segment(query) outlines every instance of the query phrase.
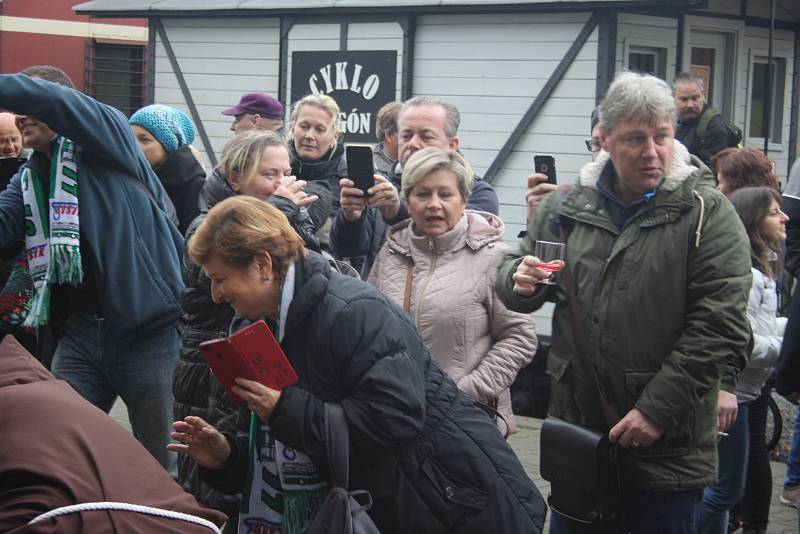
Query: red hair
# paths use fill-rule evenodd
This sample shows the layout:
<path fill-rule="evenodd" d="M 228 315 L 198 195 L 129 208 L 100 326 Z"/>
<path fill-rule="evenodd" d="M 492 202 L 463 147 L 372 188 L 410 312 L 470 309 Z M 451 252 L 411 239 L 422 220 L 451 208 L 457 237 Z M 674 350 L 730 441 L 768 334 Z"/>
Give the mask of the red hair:
<path fill-rule="evenodd" d="M 748 147 L 744 148 L 726 148 L 711 158 L 710 165 L 717 175 L 723 174 L 727 180 L 731 192 L 744 187 L 751 187 L 766 186 L 780 192 L 779 180 L 772 170 L 772 163 L 762 152 L 753 148 Z"/>

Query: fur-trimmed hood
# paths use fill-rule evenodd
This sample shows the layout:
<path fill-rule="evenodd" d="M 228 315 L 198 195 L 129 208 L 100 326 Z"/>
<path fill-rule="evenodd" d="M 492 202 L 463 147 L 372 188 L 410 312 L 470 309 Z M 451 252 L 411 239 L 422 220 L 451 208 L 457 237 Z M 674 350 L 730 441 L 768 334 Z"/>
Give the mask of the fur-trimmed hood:
<path fill-rule="evenodd" d="M 386 242 L 391 249 L 409 256 L 414 245 L 426 251 L 431 243 L 435 243 L 437 250 L 442 251 L 455 251 L 464 246 L 476 251 L 490 243 L 501 241 L 505 227 L 503 221 L 497 216 L 490 213 L 466 210 L 453 228 L 441 235 L 431 238 L 415 235 L 412 229 L 413 220 L 409 218 L 396 224 L 389 229 Z"/>
<path fill-rule="evenodd" d="M 659 189 L 666 191 L 674 191 L 681 185 L 694 173 L 701 169 L 708 169 L 701 161 L 691 155 L 686 147 L 678 141 L 674 139 L 674 148 L 669 171 Z M 609 152 L 601 151 L 596 160 L 583 166 L 579 172 L 578 182 L 583 186 L 597 188 L 597 182 L 603 170 L 610 160 Z"/>

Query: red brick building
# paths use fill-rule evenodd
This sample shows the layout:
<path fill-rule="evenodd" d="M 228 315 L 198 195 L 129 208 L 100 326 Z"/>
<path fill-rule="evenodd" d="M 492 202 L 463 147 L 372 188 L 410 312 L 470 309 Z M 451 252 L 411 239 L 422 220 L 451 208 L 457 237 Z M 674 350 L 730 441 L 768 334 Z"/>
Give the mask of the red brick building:
<path fill-rule="evenodd" d="M 100 100 L 115 106 L 128 114 L 146 103 L 147 22 L 142 19 L 91 19 L 87 16 L 75 14 L 72 9 L 80 0 L 0 0 L 0 73 L 16 72 L 30 65 L 47 64 L 62 68 L 72 79 L 78 88 Z"/>

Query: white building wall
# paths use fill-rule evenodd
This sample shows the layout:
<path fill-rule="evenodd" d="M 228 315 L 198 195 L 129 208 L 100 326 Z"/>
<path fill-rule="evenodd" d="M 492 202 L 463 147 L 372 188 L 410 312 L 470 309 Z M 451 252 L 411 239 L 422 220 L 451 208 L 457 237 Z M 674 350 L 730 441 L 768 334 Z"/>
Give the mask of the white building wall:
<path fill-rule="evenodd" d="M 589 19 L 587 12 L 566 14 L 459 15 L 419 17 L 417 24 L 413 72 L 413 94 L 440 97 L 456 105 L 461 113 L 462 121 L 459 133 L 462 151 L 479 175 L 485 172 Z M 596 78 L 597 34 L 595 30 L 537 117 L 512 151 L 493 184 L 499 195 L 501 215 L 506 225 L 506 241 L 515 242 L 516 236 L 525 226 L 524 192 L 527 175 L 532 171 L 534 153 L 552 154 L 556 160 L 559 183 L 573 182 L 580 167 L 590 159 L 582 141 L 589 135 L 589 117 L 593 108 Z"/>
<path fill-rule="evenodd" d="M 292 93 L 293 53 L 299 51 L 325 51 L 338 50 L 340 46 L 341 25 L 337 24 L 296 24 L 289 30 L 287 47 L 288 51 L 287 72 L 287 100 Z M 287 109 L 287 120 L 291 110 Z M 289 102 L 287 107 L 292 107 Z"/>
<path fill-rule="evenodd" d="M 165 30 L 215 153 L 219 156 L 224 145 L 232 134 L 229 129 L 233 119 L 221 114 L 222 110 L 237 103 L 242 94 L 255 91 L 265 92 L 277 97 L 280 83 L 280 20 L 260 17 L 247 19 L 239 18 L 163 19 Z M 397 65 L 396 98 L 400 98 L 403 53 L 403 31 L 399 24 L 393 22 L 349 24 L 347 45 L 349 50 L 395 50 L 398 54 Z M 291 94 L 292 57 L 293 51 L 317 51 L 338 50 L 340 45 L 341 24 L 295 24 L 288 34 L 287 95 Z M 189 112 L 187 104 L 160 39 L 156 33 L 155 90 L 154 101 Z M 193 144 L 205 154 L 204 148 L 199 138 Z M 290 114 L 290 106 L 286 107 L 286 120 Z"/>
<path fill-rule="evenodd" d="M 403 28 L 397 23 L 391 22 L 383 23 L 367 23 L 349 24 L 348 31 L 347 49 L 355 51 L 360 50 L 392 50 L 397 52 L 395 99 L 401 100 L 402 72 L 404 56 L 403 51 Z"/>
<path fill-rule="evenodd" d="M 462 151 L 479 175 L 485 172 L 590 18 L 588 13 L 562 14 L 458 15 L 420 17 L 417 22 L 413 72 L 413 94 L 435 96 L 451 102 L 460 109 L 462 120 L 459 132 Z M 506 225 L 505 239 L 514 246 L 519 232 L 525 228 L 526 213 L 524 195 L 527 175 L 532 171 L 534 154 L 551 154 L 555 157 L 559 183 L 572 183 L 576 178 L 579 167 L 591 160 L 583 142 L 589 135 L 590 115 L 593 110 L 597 72 L 597 29 L 591 35 L 536 118 L 516 145 L 498 174 L 493 184 L 500 199 L 500 214 Z M 552 310 L 548 305 L 534 314 L 539 334 L 549 335 Z"/>
<path fill-rule="evenodd" d="M 621 13 L 618 17 L 617 36 L 616 67 L 614 71 L 619 72 L 627 65 L 628 56 L 631 46 L 640 46 L 666 49 L 666 81 L 670 82 L 676 73 L 676 56 L 678 33 L 677 34 L 678 22 L 677 18 L 660 17 Z"/>
<path fill-rule="evenodd" d="M 229 129 L 233 118 L 222 115 L 221 111 L 236 104 L 243 93 L 261 91 L 277 97 L 279 86 L 279 45 L 280 41 L 279 20 L 263 18 L 199 18 L 162 19 L 165 30 L 215 153 L 219 155 L 225 143 L 233 135 Z M 184 110 L 188 114 L 189 110 L 159 35 L 156 33 L 155 86 L 154 101 Z M 204 153 L 203 143 L 198 136 L 193 145 Z"/>

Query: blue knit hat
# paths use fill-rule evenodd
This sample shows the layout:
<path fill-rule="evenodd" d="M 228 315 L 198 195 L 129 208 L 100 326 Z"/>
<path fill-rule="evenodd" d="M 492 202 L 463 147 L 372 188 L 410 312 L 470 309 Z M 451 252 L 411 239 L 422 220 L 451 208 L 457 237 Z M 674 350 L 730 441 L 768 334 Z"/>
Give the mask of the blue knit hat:
<path fill-rule="evenodd" d="M 184 145 L 191 144 L 195 137 L 195 128 L 193 122 L 184 112 L 171 107 L 159 104 L 154 104 L 140 109 L 132 115 L 129 121 L 131 125 L 138 125 L 146 129 L 157 139 L 167 152 L 171 152 Z"/>

